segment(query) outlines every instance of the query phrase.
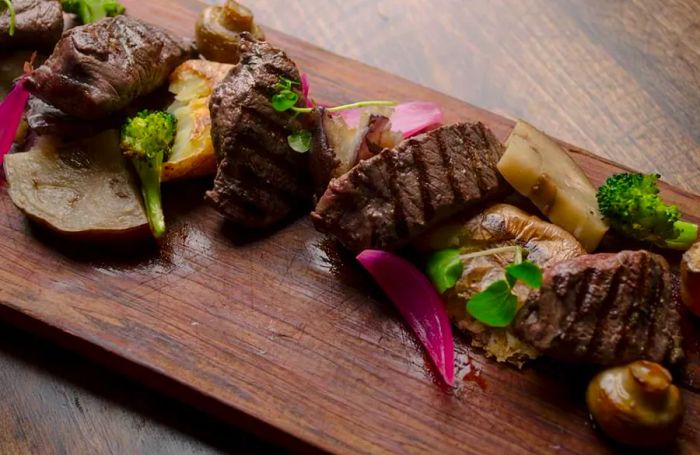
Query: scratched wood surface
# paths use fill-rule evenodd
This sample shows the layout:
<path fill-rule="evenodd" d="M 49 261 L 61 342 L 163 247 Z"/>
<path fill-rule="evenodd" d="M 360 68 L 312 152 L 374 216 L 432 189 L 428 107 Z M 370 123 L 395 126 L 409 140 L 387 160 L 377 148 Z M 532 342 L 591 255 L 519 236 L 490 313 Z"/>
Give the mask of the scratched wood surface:
<path fill-rule="evenodd" d="M 177 353 L 179 343 L 250 342 L 246 329 L 268 339 L 274 351 L 292 350 L 293 357 L 261 348 L 251 356 L 263 369 L 273 354 L 280 384 L 267 391 L 264 380 L 256 397 L 273 420 L 280 420 L 279 397 L 287 395 L 301 368 L 332 362 L 326 381 L 353 379 L 327 407 L 348 416 L 325 419 L 310 431 L 327 442 L 321 446 L 345 452 L 348 447 L 326 439 L 333 428 L 361 415 L 362 405 L 391 410 L 420 396 L 449 414 L 442 426 L 421 436 L 458 440 L 450 449 L 481 451 L 483 446 L 470 443 L 474 438 L 503 451 L 526 452 L 576 451 L 598 442 L 585 420 L 581 404 L 584 379 L 562 388 L 557 366 L 544 366 L 523 376 L 475 357 L 476 364 L 484 368 L 491 387 L 485 393 L 467 384 L 452 394 L 437 391 L 422 369 L 425 363 L 388 304 L 372 302 L 355 289 L 366 277 L 349 273 L 350 286 L 332 281 L 308 226 L 303 221 L 262 245 L 247 245 L 235 255 L 219 230 L 216 216 L 200 208 L 177 219 L 176 237 L 169 246 L 170 258 L 147 257 L 115 265 L 109 258 L 75 253 L 69 248 L 54 252 L 52 241 L 39 233 L 39 245 L 23 236 L 27 227 L 6 200 L 2 202 L 15 251 L 7 257 L 7 265 L 33 249 L 34 265 L 72 267 L 61 296 L 43 296 L 56 290 L 57 275 L 42 281 L 47 290 L 33 294 L 31 305 L 14 304 L 4 315 L 155 385 L 257 432 L 267 433 L 269 428 L 233 413 L 219 402 L 187 392 L 129 363 L 122 363 L 63 334 L 64 329 L 119 353 L 136 350 L 163 374 L 198 349 Z M 692 2 L 587 2 L 587 9 L 572 1 L 430 2 L 441 6 L 425 12 L 425 2 L 406 1 L 288 2 L 259 0 L 252 5 L 265 23 L 504 114 L 525 117 L 556 135 L 636 168 L 661 171 L 669 181 L 690 190 L 699 191 L 697 139 L 698 95 L 697 5 Z M 36 353 L 50 348 L 11 331 L 3 333 L 0 382 L 9 391 L 0 421 L 5 432 L 0 439 L 0 453 L 81 451 L 131 453 L 206 452 L 212 445 L 236 452 L 240 446 L 220 444 L 227 429 L 212 437 L 200 431 L 202 418 L 177 407 L 158 412 L 163 402 L 133 407 L 133 401 L 149 403 L 149 394 L 111 377 L 65 373 L 70 367 L 90 372 L 94 368 L 64 354 L 68 367 L 36 368 L 49 362 Z M 274 33 L 271 39 L 288 48 L 312 76 L 319 99 L 340 101 L 377 94 L 407 94 L 370 71 L 365 78 L 342 73 L 343 61 L 322 58 Z M 276 299 L 262 298 L 253 290 L 235 290 L 235 284 L 280 279 L 241 259 L 238 271 L 216 271 L 237 256 L 252 255 L 260 260 L 284 259 L 289 267 Z M 235 364 L 206 368 L 183 362 L 199 392 L 267 376 Z M 364 424 L 349 431 L 361 450 L 426 450 L 420 439 L 408 441 L 382 427 L 369 439 Z M 92 308 L 69 301 L 72 287 L 89 281 L 94 271 L 114 275 L 105 284 L 114 303 L 102 299 Z M 188 24 L 179 22 L 183 9 L 158 10 L 160 1 L 150 6 L 130 5 L 131 11 L 189 34 Z M 192 312 L 190 326 L 175 314 L 185 296 L 209 297 L 215 307 Z M 509 436 L 494 437 L 489 427 L 505 419 L 504 434 L 521 414 L 524 405 L 530 417 Z M 677 451 L 691 453 L 698 445 L 696 428 L 685 427 Z M 397 397 L 382 394 L 394 388 L 397 371 L 401 382 L 428 386 Z M 318 411 L 313 403 L 301 410 L 292 403 L 291 412 L 303 427 Z M 327 324 L 341 331 L 330 338 L 337 361 L 322 358 Z M 129 314 L 142 326 L 178 334 L 175 340 L 122 323 Z M 233 334 L 231 322 L 211 321 L 219 313 L 241 317 L 245 329 Z M 448 102 L 452 119 L 483 115 Z M 220 276 L 235 281 L 204 293 L 195 290 Z M 283 320 L 290 300 L 304 300 L 292 322 Z M 420 433 L 419 411 L 398 421 Z M 222 382 L 205 378 L 229 368 L 241 373 Z M 380 393 L 358 403 L 343 395 L 357 391 Z M 57 319 L 63 305 L 88 320 Z M 57 331 L 32 322 L 41 317 L 54 319 L 62 329 Z M 337 350 L 363 342 L 354 361 Z M 319 384 L 319 396 L 330 393 L 322 373 L 308 383 Z M 507 133 L 508 123 L 487 117 L 501 137 Z M 31 298 L 13 289 L 3 291 L 2 300 Z M 197 313 L 209 311 L 210 324 L 198 330 Z M 171 281 L 160 275 L 171 272 L 181 288 L 161 289 Z M 308 290 L 288 284 L 295 279 L 315 282 Z M 159 416 L 176 414 L 192 431 Z M 697 399 L 690 397 L 692 407 L 687 420 L 697 420 Z M 374 380 L 354 373 L 368 368 L 380 375 Z M 40 286 L 28 267 L 25 287 Z M 104 297 L 95 285 L 80 298 Z M 97 391 L 85 385 L 102 380 L 110 385 Z M 536 399 L 524 400 L 513 392 L 520 387 Z M 58 305 L 51 314 L 36 306 L 41 303 Z M 22 274 L 8 265 L 0 273 Z M 156 317 L 163 308 L 174 320 Z M 293 362 L 308 351 L 311 361 Z M 120 282 L 126 277 L 135 281 L 131 288 Z M 14 343 L 26 345 L 14 356 Z M 81 431 L 50 431 L 75 426 Z M 229 356 L 237 347 L 220 348 Z M 540 64 L 542 54 L 554 59 Z M 692 199 L 682 197 L 689 211 Z M 597 179 L 608 170 L 598 167 Z M 261 298 L 264 309 L 253 304 Z M 86 326 L 94 331 L 85 338 Z M 598 451 L 612 450 L 596 444 Z"/>

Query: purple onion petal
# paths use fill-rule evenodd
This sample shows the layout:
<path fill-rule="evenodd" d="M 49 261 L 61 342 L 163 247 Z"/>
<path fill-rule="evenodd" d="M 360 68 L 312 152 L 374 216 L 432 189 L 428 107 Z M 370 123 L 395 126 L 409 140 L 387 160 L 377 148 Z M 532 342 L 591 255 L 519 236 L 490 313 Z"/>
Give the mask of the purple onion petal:
<path fill-rule="evenodd" d="M 445 382 L 449 385 L 454 384 L 454 347 L 451 327 L 444 303 L 429 279 L 410 262 L 394 254 L 377 250 L 365 250 L 356 258 L 373 277 L 398 309 L 404 318 L 426 349 Z"/>
<path fill-rule="evenodd" d="M 12 89 L 0 105 L 0 164 L 4 157 L 9 151 L 15 139 L 29 96 L 29 92 L 24 87 L 22 78 Z"/>
<path fill-rule="evenodd" d="M 394 107 L 393 113 L 391 117 L 392 131 L 402 131 L 404 138 L 411 137 L 443 123 L 444 117 L 443 112 L 437 104 L 430 102 L 415 101 L 400 104 Z M 342 111 L 339 113 L 345 121 L 351 127 L 357 127 L 362 113 L 363 108 Z"/>
<path fill-rule="evenodd" d="M 300 77 L 301 81 L 302 96 L 306 107 L 310 108 L 314 107 L 313 101 L 309 98 L 310 86 L 308 81 L 308 77 L 306 73 L 302 73 Z"/>

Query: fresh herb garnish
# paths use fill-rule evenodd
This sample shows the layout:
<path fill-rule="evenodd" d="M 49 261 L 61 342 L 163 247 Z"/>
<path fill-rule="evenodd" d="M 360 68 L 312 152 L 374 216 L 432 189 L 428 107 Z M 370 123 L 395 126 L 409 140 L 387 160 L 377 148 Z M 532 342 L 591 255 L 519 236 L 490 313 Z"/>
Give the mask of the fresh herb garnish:
<path fill-rule="evenodd" d="M 465 262 L 479 257 L 508 253 L 514 253 L 514 262 L 505 268 L 505 279 L 494 282 L 483 291 L 472 296 L 467 305 L 467 311 L 477 320 L 489 326 L 496 327 L 506 327 L 511 323 L 516 314 L 518 301 L 513 292 L 513 288 L 518 280 L 530 288 L 536 289 L 542 287 L 542 271 L 537 265 L 530 261 L 523 260 L 523 249 L 519 246 L 508 246 L 461 255 L 459 249 L 449 249 L 436 252 L 429 259 L 427 265 L 427 274 L 439 292 L 443 293 L 454 286 L 462 275 Z"/>
<path fill-rule="evenodd" d="M 9 22 L 9 26 L 8 35 L 13 36 L 15 32 L 16 22 L 16 17 L 15 10 L 12 4 L 12 0 L 0 0 L 0 14 L 4 13 L 5 10 L 7 10 L 10 18 Z"/>
<path fill-rule="evenodd" d="M 295 151 L 299 153 L 305 153 L 309 151 L 311 147 L 311 143 L 312 137 L 311 133 L 307 130 L 300 130 L 288 136 L 288 143 L 291 148 Z"/>
<path fill-rule="evenodd" d="M 297 106 L 301 96 L 297 88 L 304 89 L 301 82 L 292 80 L 285 78 L 281 78 L 274 87 L 275 91 L 270 100 L 273 108 L 278 112 L 294 111 L 295 115 L 302 114 L 307 114 L 313 111 L 313 107 L 301 107 Z M 311 133 L 306 130 L 300 130 L 288 136 L 288 142 L 291 148 L 300 153 L 304 153 L 310 151 L 311 141 Z M 325 108 L 326 112 L 334 113 L 349 109 L 360 108 L 374 106 L 393 106 L 397 103 L 390 101 L 378 101 L 364 101 L 338 106 Z M 311 105 L 316 105 L 313 101 L 305 99 L 305 103 Z"/>
<path fill-rule="evenodd" d="M 83 24 L 93 23 L 106 17 L 114 17 L 125 13 L 125 7 L 116 0 L 62 0 L 62 5 L 65 12 L 75 14 L 79 17 Z"/>

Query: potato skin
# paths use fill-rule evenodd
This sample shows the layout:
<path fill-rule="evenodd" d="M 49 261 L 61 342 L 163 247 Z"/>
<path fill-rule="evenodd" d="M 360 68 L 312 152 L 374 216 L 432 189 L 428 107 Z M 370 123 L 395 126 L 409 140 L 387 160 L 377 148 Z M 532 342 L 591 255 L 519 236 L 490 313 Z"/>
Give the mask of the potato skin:
<path fill-rule="evenodd" d="M 198 19 L 195 30 L 197 45 L 200 52 L 206 59 L 226 63 L 238 63 L 240 57 L 239 40 L 240 42 L 239 32 L 250 32 L 257 40 L 265 40 L 264 32 L 254 21 L 253 15 L 249 9 L 232 0 L 228 0 L 225 5 L 205 8 L 201 13 Z"/>

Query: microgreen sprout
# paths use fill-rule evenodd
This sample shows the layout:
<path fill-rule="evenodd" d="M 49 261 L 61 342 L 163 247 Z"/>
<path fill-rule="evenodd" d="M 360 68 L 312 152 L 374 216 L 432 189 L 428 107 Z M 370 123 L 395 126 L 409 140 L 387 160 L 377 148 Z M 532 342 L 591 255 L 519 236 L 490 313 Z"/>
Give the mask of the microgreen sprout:
<path fill-rule="evenodd" d="M 534 289 L 541 287 L 542 283 L 542 270 L 532 262 L 523 259 L 524 251 L 521 246 L 506 246 L 487 250 L 463 254 L 457 249 L 442 250 L 435 253 L 428 259 L 427 273 L 440 293 L 454 287 L 462 275 L 465 262 L 470 261 L 479 257 L 511 253 L 515 256 L 513 262 L 505 268 L 505 279 L 494 282 L 483 291 L 472 296 L 468 302 L 466 308 L 469 314 L 477 320 L 489 326 L 496 327 L 506 327 L 511 323 L 516 314 L 518 301 L 512 290 L 518 280 L 527 286 Z"/>
<path fill-rule="evenodd" d="M 9 14 L 9 28 L 8 33 L 10 36 L 14 36 L 16 24 L 16 15 L 14 7 L 11 0 L 0 0 L 0 14 L 7 10 Z"/>

